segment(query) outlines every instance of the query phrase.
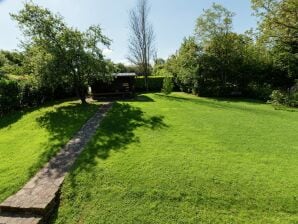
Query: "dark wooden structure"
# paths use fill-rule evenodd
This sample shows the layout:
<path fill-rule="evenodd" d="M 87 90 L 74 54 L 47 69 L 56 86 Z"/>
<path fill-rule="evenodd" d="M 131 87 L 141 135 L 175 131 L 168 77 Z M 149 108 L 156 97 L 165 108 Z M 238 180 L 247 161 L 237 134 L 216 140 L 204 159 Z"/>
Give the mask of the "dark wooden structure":
<path fill-rule="evenodd" d="M 133 97 L 135 93 L 135 80 L 136 74 L 134 73 L 114 73 L 116 74 L 112 74 L 113 78 L 112 82 L 108 82 L 98 81 L 92 84 L 91 87 L 92 95 L 93 99 L 98 99 L 106 97 Z"/>

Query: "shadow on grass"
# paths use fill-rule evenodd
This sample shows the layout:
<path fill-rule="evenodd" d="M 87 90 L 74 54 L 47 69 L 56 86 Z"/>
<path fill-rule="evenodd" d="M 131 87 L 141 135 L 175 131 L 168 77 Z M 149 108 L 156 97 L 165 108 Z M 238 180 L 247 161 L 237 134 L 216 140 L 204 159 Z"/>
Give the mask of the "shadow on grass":
<path fill-rule="evenodd" d="M 264 103 L 256 101 L 251 100 L 237 99 L 217 98 L 199 98 L 201 97 L 194 98 L 190 98 L 180 97 L 169 95 L 157 94 L 155 95 L 159 97 L 170 101 L 183 102 L 189 102 L 209 107 L 216 109 L 231 110 L 236 110 L 246 112 L 248 112 L 260 115 L 264 115 L 282 117 L 284 116 L 284 114 L 278 113 L 276 113 L 274 109 L 272 110 L 265 108 L 257 107 L 259 108 L 253 107 L 248 106 L 250 105 L 254 106 L 259 105 L 264 105 Z M 247 103 L 249 105 L 240 105 L 236 103 L 239 102 Z"/>
<path fill-rule="evenodd" d="M 101 160 L 107 160 L 109 157 L 111 152 L 124 151 L 129 144 L 138 142 L 140 141 L 139 137 L 135 135 L 134 131 L 138 128 L 143 127 L 147 128 L 153 131 L 157 129 L 167 128 L 169 126 L 163 122 L 164 118 L 163 116 L 147 116 L 140 108 L 132 106 L 127 103 L 121 103 L 115 102 L 112 109 L 110 110 L 105 118 L 102 122 L 94 137 L 93 137 L 77 160 L 72 170 L 68 176 L 68 183 L 71 188 L 71 195 L 67 197 L 76 197 L 77 193 L 76 188 L 80 184 L 76 179 L 76 175 L 79 175 L 82 171 L 86 171 L 90 177 L 90 182 L 94 178 L 96 178 L 97 173 L 92 170 Z M 58 208 L 53 215 L 50 223 L 54 223 L 57 217 Z M 88 188 L 85 192 L 88 198 Z"/>
<path fill-rule="evenodd" d="M 129 98 L 121 97 L 103 97 L 99 99 L 97 99 L 95 100 L 99 102 L 114 101 L 131 102 L 153 102 L 155 101 L 151 98 L 145 95 L 139 94 L 138 94 L 135 96 L 130 98 L 128 97 Z"/>
<path fill-rule="evenodd" d="M 17 111 L 13 111 L 7 114 L 0 116 L 0 129 L 5 128 L 12 125 L 22 118 L 24 116 L 29 113 L 34 112 L 34 111 L 46 106 L 42 106 L 40 107 L 32 108 L 28 108 L 23 110 Z M 49 106 L 51 105 L 46 105 Z"/>
<path fill-rule="evenodd" d="M 164 116 L 153 116 L 149 117 L 145 115 L 143 111 L 139 107 L 134 107 L 126 103 L 114 103 L 113 108 L 109 112 L 106 118 L 102 122 L 100 127 L 91 141 L 87 146 L 83 153 L 78 160 L 75 166 L 73 171 L 76 173 L 82 170 L 88 170 L 97 165 L 98 159 L 106 160 L 110 155 L 110 151 L 116 151 L 125 150 L 128 144 L 136 142 L 139 142 L 139 137 L 135 135 L 134 131 L 140 127 L 144 127 L 148 128 L 152 130 L 164 128 L 169 127 L 163 122 Z"/>
<path fill-rule="evenodd" d="M 19 120 L 24 116 L 27 114 L 43 108 L 50 107 L 60 103 L 62 103 L 67 100 L 58 100 L 54 101 L 48 102 L 43 105 L 29 108 L 22 109 L 18 111 L 13 111 L 7 114 L 0 116 L 0 129 L 7 127 L 13 124 Z"/>
<path fill-rule="evenodd" d="M 82 126 L 95 112 L 98 107 L 97 105 L 91 104 L 84 105 L 77 103 L 71 103 L 66 106 L 58 107 L 55 110 L 47 112 L 41 117 L 37 118 L 37 122 L 39 123 L 41 127 L 45 128 L 50 134 L 47 145 L 43 146 L 43 153 L 39 157 L 37 161 L 31 166 L 28 172 L 28 176 L 33 176 L 39 168 L 40 168 L 54 156 L 79 130 Z"/>
<path fill-rule="evenodd" d="M 125 149 L 128 144 L 139 141 L 139 138 L 134 134 L 134 130 L 140 127 L 146 127 L 153 130 L 156 129 L 168 127 L 163 121 L 164 117 L 162 116 L 155 116 L 147 117 L 141 109 L 137 107 L 134 107 L 126 103 L 114 103 L 113 108 L 109 111 L 108 115 L 102 122 L 100 127 L 95 136 L 92 140 L 88 145 L 86 150 L 83 155 L 83 159 L 84 163 L 88 166 L 96 165 L 95 158 L 107 159 L 109 156 L 111 150 L 117 151 Z M 86 165 L 81 168 L 86 168 Z"/>

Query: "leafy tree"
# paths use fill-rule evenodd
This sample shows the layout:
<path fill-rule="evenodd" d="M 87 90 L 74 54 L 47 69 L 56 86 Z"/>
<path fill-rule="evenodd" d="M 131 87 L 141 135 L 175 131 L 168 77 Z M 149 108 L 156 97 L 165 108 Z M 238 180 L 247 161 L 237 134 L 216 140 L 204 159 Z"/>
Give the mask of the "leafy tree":
<path fill-rule="evenodd" d="M 7 60 L 5 56 L 1 51 L 0 54 L 0 79 L 4 77 L 4 73 L 5 74 L 3 70 L 3 66 L 7 63 Z"/>
<path fill-rule="evenodd" d="M 27 64 L 25 67 L 31 71 L 37 78 L 41 85 L 54 87 L 61 83 L 66 83 L 76 89 L 77 96 L 81 99 L 82 103 L 86 103 L 86 91 L 87 85 L 95 79 L 106 79 L 111 67 L 104 58 L 100 46 L 109 46 L 110 40 L 102 34 L 100 26 L 91 26 L 84 33 L 79 30 L 68 26 L 64 23 L 63 18 L 59 15 L 51 13 L 48 9 L 40 7 L 31 3 L 26 3 L 21 11 L 16 14 L 12 14 L 12 18 L 17 21 L 28 41 L 22 44 L 26 52 L 26 60 Z"/>
<path fill-rule="evenodd" d="M 298 0 L 251 0 L 253 9 L 255 10 L 255 14 L 260 18 L 259 24 L 260 36 L 259 41 L 264 43 L 272 50 L 272 54 L 275 59 L 275 65 L 281 70 L 287 73 L 288 77 L 293 81 L 298 78 L 298 27 L 297 23 L 298 13 Z"/>
<path fill-rule="evenodd" d="M 232 30 L 232 23 L 233 17 L 235 14 L 231 12 L 219 4 L 213 3 L 212 7 L 210 9 L 204 10 L 204 12 L 197 20 L 196 26 L 195 28 L 195 32 L 200 42 L 207 42 L 215 37 L 219 36 L 223 36 L 223 34 L 229 34 Z"/>
<path fill-rule="evenodd" d="M 232 28 L 232 21 L 234 14 L 222 6 L 214 3 L 210 9 L 204 10 L 204 12 L 197 20 L 195 31 L 196 36 L 203 51 L 208 52 L 209 56 L 210 63 L 214 65 L 213 68 L 213 73 L 220 75 L 219 79 L 222 86 L 225 86 L 227 79 L 227 75 L 229 75 L 229 70 L 231 65 L 230 58 L 232 52 L 233 42 L 230 40 L 233 39 Z"/>
<path fill-rule="evenodd" d="M 162 70 L 164 69 L 166 61 L 164 59 L 160 58 L 156 58 L 154 61 L 153 71 L 153 75 L 158 76 L 162 76 L 163 71 Z"/>
<path fill-rule="evenodd" d="M 196 40 L 192 37 L 188 37 L 190 38 L 185 38 L 177 54 L 177 74 L 176 74 L 178 82 L 180 83 L 180 87 L 185 91 L 194 93 L 195 95 L 198 91 L 198 81 L 199 57 L 198 52 L 199 48 L 195 41 Z"/>

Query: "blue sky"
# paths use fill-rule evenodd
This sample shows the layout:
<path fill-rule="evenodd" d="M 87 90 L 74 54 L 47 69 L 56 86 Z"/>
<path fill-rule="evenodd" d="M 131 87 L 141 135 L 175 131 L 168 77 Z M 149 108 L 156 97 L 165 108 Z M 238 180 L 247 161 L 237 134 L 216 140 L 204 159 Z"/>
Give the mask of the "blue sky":
<path fill-rule="evenodd" d="M 241 33 L 248 29 L 256 27 L 256 19 L 251 15 L 250 0 L 149 0 L 151 7 L 151 21 L 154 27 L 156 36 L 156 44 L 158 53 L 158 57 L 166 58 L 178 49 L 184 37 L 188 36 L 193 34 L 196 18 L 202 13 L 203 9 L 209 8 L 213 2 L 219 3 L 237 14 L 234 19 L 234 30 Z M 127 42 L 129 33 L 128 24 L 128 12 L 135 4 L 137 0 L 33 0 L 35 3 L 48 8 L 54 12 L 59 12 L 65 19 L 68 24 L 83 30 L 93 24 L 99 24 L 103 29 L 104 34 L 113 40 L 110 50 L 105 50 L 105 53 L 108 57 L 117 62 L 125 62 L 128 53 L 127 46 Z M 0 0 L 0 49 L 17 49 L 21 34 L 17 27 L 16 23 L 10 19 L 9 12 L 16 12 L 22 8 L 23 1 L 17 0 Z"/>

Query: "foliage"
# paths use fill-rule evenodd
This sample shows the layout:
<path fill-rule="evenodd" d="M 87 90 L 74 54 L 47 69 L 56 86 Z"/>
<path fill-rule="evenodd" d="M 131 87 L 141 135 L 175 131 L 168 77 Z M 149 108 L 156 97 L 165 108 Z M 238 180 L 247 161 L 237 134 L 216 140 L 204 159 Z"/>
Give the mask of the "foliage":
<path fill-rule="evenodd" d="M 62 83 L 54 88 L 46 87 L 41 87 L 33 80 L 29 76 L 29 78 L 17 80 L 11 79 L 0 79 L 0 116 L 11 112 L 15 110 L 22 109 L 29 107 L 35 107 L 43 104 L 46 102 L 58 99 L 64 99 L 70 97 L 75 97 L 75 90 L 71 87 L 67 87 L 67 83 Z"/>
<path fill-rule="evenodd" d="M 174 86 L 173 81 L 173 77 L 170 76 L 170 74 L 168 74 L 164 77 L 163 82 L 163 86 L 161 91 L 166 95 L 169 95 L 173 90 Z"/>
<path fill-rule="evenodd" d="M 158 58 L 154 60 L 154 65 L 152 71 L 152 75 L 155 76 L 163 76 L 163 74 L 162 74 L 164 71 L 166 62 L 165 60 L 161 58 Z"/>
<path fill-rule="evenodd" d="M 298 78 L 298 37 L 297 14 L 298 2 L 295 0 L 252 0 L 252 5 L 256 15 L 259 17 L 259 26 L 260 36 L 259 41 L 269 46 L 273 50 L 274 54 L 275 62 L 281 70 L 287 74 L 288 78 L 294 80 Z"/>
<path fill-rule="evenodd" d="M 288 75 L 289 67 L 285 66 L 286 63 L 293 61 L 292 65 L 297 65 L 296 56 L 289 53 L 289 47 L 287 51 L 284 45 L 271 43 L 270 47 L 261 41 L 264 37 L 257 36 L 252 30 L 248 31 L 243 34 L 239 34 L 232 31 L 233 19 L 234 13 L 218 4 L 213 4 L 211 8 L 206 10 L 197 20 L 194 37 L 190 37 L 184 40 L 176 54 L 172 55 L 160 69 L 166 69 L 174 78 L 175 83 L 183 91 L 204 96 L 228 97 L 233 96 L 251 97 L 267 101 L 274 88 L 286 90 L 292 86 L 296 73 L 292 71 L 292 75 Z"/>
<path fill-rule="evenodd" d="M 277 105 L 286 104 L 287 98 L 285 94 L 279 90 L 274 90 L 270 96 L 271 100 L 270 102 L 274 105 Z"/>
<path fill-rule="evenodd" d="M 271 103 L 275 106 L 285 105 L 286 106 L 294 107 L 298 107 L 298 83 L 297 81 L 295 86 L 294 86 L 287 92 L 282 91 L 278 90 L 274 90 L 270 96 L 271 101 L 270 99 L 269 103 Z"/>
<path fill-rule="evenodd" d="M 154 92 L 158 91 L 158 92 L 162 89 L 163 85 L 163 81 L 165 77 L 163 76 L 148 76 L 148 89 L 146 88 L 144 79 L 146 78 L 142 76 L 138 76 L 136 79 L 135 87 L 137 91 L 142 91 L 140 92 L 146 91 L 150 91 Z"/>
<path fill-rule="evenodd" d="M 174 55 L 169 58 L 164 66 L 165 70 L 174 77 L 174 80 L 177 85 L 182 91 L 189 92 L 198 93 L 198 82 L 199 74 L 198 76 L 199 68 L 199 58 L 198 51 L 199 47 L 195 42 L 195 38 L 189 37 L 191 38 L 185 38 L 178 52 Z"/>
<path fill-rule="evenodd" d="M 88 83 L 95 79 L 105 79 L 110 70 L 109 64 L 104 59 L 100 45 L 104 45 L 109 46 L 110 40 L 102 34 L 100 26 L 90 26 L 85 33 L 71 27 L 67 27 L 61 16 L 53 14 L 47 9 L 37 6 L 30 2 L 25 4 L 23 9 L 16 14 L 12 14 L 12 18 L 16 20 L 28 40 L 24 45 L 26 57 L 26 64 L 25 68 L 29 70 L 37 79 L 42 87 L 50 85 L 54 88 L 60 83 L 66 82 L 76 90 L 77 95 L 81 100 L 85 104 L 86 90 Z"/>
<path fill-rule="evenodd" d="M 20 106 L 20 97 L 19 92 L 20 92 L 18 83 L 15 81 L 3 79 L 1 80 L 0 78 L 0 116 L 11 111 L 19 108 Z"/>
<path fill-rule="evenodd" d="M 297 222 L 298 203 L 297 199 L 298 169 L 298 125 L 297 112 L 275 110 L 269 105 L 238 100 L 208 99 L 181 93 L 172 93 L 169 97 L 162 94 L 150 94 L 142 95 L 133 102 L 117 103 L 108 115 L 94 137 L 78 159 L 73 170 L 66 178 L 61 191 L 61 201 L 57 216 L 53 222 L 58 224 L 79 223 L 194 223 L 293 223 Z"/>

